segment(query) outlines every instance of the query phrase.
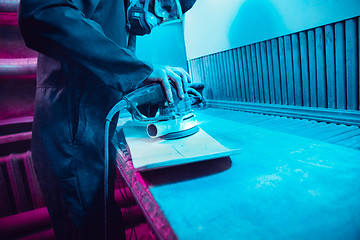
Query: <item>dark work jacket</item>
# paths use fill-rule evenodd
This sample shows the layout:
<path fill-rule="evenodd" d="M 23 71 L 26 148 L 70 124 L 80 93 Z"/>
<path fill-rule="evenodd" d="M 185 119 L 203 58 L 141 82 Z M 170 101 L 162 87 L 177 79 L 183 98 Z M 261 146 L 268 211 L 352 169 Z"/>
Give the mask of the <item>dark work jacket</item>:
<path fill-rule="evenodd" d="M 124 0 L 21 0 L 19 10 L 19 26 L 24 39 L 27 46 L 39 52 L 37 74 L 37 86 L 33 127 L 32 150 L 36 171 L 48 205 L 50 215 L 62 214 L 58 209 L 62 208 L 75 224 L 81 224 L 88 216 L 94 207 L 103 198 L 104 140 L 105 117 L 112 106 L 122 98 L 123 94 L 134 90 L 152 71 L 152 67 L 136 58 L 134 54 L 126 48 L 127 40 Z"/>

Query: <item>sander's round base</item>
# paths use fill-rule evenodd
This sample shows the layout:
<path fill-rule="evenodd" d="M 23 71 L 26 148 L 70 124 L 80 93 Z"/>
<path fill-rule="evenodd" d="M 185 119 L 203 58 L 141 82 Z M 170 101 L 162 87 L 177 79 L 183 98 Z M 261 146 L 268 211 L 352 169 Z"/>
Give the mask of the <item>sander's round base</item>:
<path fill-rule="evenodd" d="M 194 134 L 198 132 L 200 128 L 198 127 L 200 126 L 195 126 L 189 129 L 177 132 L 171 133 L 168 134 L 164 136 L 164 139 L 167 140 L 172 140 L 187 137 Z"/>

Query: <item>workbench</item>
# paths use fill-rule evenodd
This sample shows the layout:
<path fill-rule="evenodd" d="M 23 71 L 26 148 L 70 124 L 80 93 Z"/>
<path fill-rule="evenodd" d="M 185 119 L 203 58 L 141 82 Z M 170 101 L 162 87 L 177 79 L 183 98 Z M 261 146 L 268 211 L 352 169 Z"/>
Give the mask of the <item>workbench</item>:
<path fill-rule="evenodd" d="M 284 119 L 274 121 L 275 117 L 250 114 L 246 119 L 254 118 L 252 122 L 264 121 L 263 127 L 239 120 L 241 113 L 233 111 L 216 109 L 205 109 L 196 112 L 200 127 L 228 148 L 242 148 L 241 153 L 231 157 L 200 162 L 139 173 L 133 168 L 130 155 L 122 143 L 119 149 L 117 159 L 120 172 L 134 195 L 149 223 L 159 239 L 178 239 L 182 240 L 215 239 L 355 239 L 360 239 L 360 150 L 303 136 L 291 132 L 277 131 L 276 126 L 284 126 Z M 309 123 L 309 129 L 315 123 Z M 293 126 L 288 123 L 288 129 Z M 311 129 L 316 132 L 316 128 Z"/>

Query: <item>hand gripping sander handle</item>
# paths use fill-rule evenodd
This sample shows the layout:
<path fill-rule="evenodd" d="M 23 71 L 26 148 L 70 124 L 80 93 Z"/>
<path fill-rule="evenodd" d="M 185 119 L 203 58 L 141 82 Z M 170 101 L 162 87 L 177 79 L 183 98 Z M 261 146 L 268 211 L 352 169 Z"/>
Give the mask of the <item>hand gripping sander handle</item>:
<path fill-rule="evenodd" d="M 166 97 L 163 89 L 162 88 L 161 84 L 150 84 L 152 85 L 147 85 L 132 92 L 123 97 L 125 101 L 126 100 L 131 106 L 131 107 L 135 107 L 140 106 L 146 104 L 160 104 L 166 102 Z"/>
<path fill-rule="evenodd" d="M 156 84 L 147 85 L 136 90 L 128 94 L 123 98 L 127 103 L 127 109 L 131 114 L 134 120 L 147 121 L 151 120 L 155 120 L 155 118 L 151 117 L 146 114 L 143 114 L 141 109 L 144 105 L 149 106 L 155 106 L 162 109 L 166 108 L 166 106 L 169 106 L 167 100 L 166 96 L 161 84 L 155 83 Z M 172 89 L 174 94 L 175 89 Z"/>

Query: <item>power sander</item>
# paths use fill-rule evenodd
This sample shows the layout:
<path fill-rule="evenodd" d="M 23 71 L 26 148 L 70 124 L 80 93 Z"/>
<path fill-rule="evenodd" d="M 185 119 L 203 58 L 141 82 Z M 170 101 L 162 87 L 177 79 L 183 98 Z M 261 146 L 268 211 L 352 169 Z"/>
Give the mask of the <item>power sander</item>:
<path fill-rule="evenodd" d="M 187 94 L 186 93 L 184 98 L 180 99 L 177 94 L 175 87 L 172 84 L 171 88 L 174 101 L 170 104 L 167 100 L 166 96 L 162 87 L 160 84 L 153 84 L 149 85 L 146 85 L 128 94 L 111 109 L 106 117 L 105 128 L 105 139 L 104 154 L 105 158 L 104 171 L 104 187 L 105 191 L 104 196 L 104 210 L 107 214 L 108 185 L 109 163 L 109 136 L 110 122 L 117 113 L 125 109 L 127 109 L 132 116 L 133 122 L 146 126 L 146 130 L 149 137 L 153 138 L 162 137 L 167 140 L 186 137 L 197 133 L 199 129 L 195 116 L 191 107 L 194 104 L 199 103 L 203 99 L 200 93 L 204 87 L 201 84 L 190 88 L 189 93 L 192 97 Z M 107 218 L 105 213 L 105 230 L 107 225 Z"/>
<path fill-rule="evenodd" d="M 174 101 L 171 103 L 168 102 L 162 86 L 159 84 L 151 84 L 140 88 L 128 94 L 123 98 L 127 103 L 127 109 L 130 113 L 134 122 L 135 123 L 146 127 L 146 131 L 149 137 L 154 138 L 161 137 L 167 140 L 176 139 L 189 136 L 198 132 L 199 130 L 198 124 L 192 108 L 192 103 L 199 101 L 199 94 L 191 94 L 191 98 L 187 93 L 183 99 L 179 98 L 175 88 L 172 84 L 171 88 Z M 191 93 L 198 92 L 195 88 L 190 87 Z M 204 87 L 198 85 L 197 88 L 200 89 Z"/>

